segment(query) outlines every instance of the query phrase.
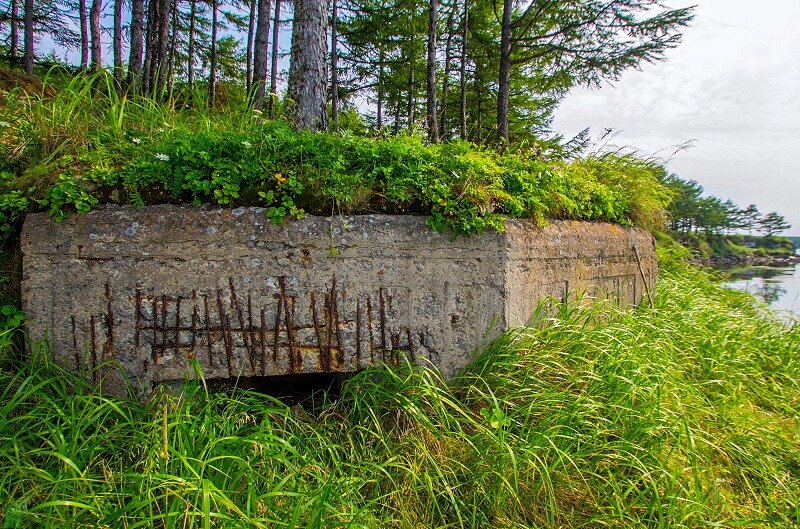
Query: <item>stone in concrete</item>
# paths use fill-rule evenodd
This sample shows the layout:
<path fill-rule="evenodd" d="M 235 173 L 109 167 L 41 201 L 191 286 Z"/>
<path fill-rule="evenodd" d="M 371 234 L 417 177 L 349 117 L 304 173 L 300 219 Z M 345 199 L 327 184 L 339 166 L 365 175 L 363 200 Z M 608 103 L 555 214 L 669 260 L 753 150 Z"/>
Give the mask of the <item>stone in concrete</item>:
<path fill-rule="evenodd" d="M 430 362 L 450 377 L 467 364 L 476 349 L 503 330 L 526 323 L 541 299 L 552 296 L 560 300 L 578 293 L 612 296 L 624 305 L 636 305 L 655 281 L 657 270 L 652 236 L 642 230 L 601 223 L 553 221 L 544 230 L 525 220 L 507 221 L 507 232 L 455 238 L 429 230 L 424 217 L 380 215 L 337 217 L 309 217 L 274 227 L 259 208 L 218 209 L 161 205 L 142 208 L 106 206 L 56 225 L 44 214 L 28 214 L 22 233 L 24 259 L 23 304 L 32 339 L 49 339 L 52 354 L 59 362 L 104 383 L 105 391 L 124 392 L 116 361 L 138 393 L 147 394 L 160 382 L 179 380 L 192 372 L 192 361 L 198 362 L 207 378 L 355 371 L 368 366 L 404 361 Z M 635 246 L 643 268 L 636 263 Z"/>

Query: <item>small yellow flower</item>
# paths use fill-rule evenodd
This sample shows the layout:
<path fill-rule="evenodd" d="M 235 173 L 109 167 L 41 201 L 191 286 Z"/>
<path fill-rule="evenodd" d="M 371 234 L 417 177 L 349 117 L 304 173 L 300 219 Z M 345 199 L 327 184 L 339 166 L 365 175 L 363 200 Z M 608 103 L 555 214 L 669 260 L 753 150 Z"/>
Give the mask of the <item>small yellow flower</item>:
<path fill-rule="evenodd" d="M 280 173 L 276 173 L 275 176 L 275 177 L 279 184 L 285 183 L 286 179 L 287 178 Z"/>

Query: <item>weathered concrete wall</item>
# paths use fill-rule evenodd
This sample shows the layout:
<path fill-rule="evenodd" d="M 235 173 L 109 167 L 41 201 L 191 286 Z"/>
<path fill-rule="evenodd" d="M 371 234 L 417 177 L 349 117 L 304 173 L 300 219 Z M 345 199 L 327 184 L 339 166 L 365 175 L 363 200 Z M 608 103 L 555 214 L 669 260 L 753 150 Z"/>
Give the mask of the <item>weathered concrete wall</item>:
<path fill-rule="evenodd" d="M 111 358 L 121 363 L 134 386 L 145 394 L 157 382 L 182 379 L 194 358 L 208 378 L 354 370 L 382 362 L 395 363 L 405 356 L 417 362 L 429 360 L 450 376 L 467 363 L 490 329 L 492 333 L 525 323 L 541 297 L 563 298 L 574 292 L 608 293 L 626 304 L 639 303 L 645 291 L 633 248 L 637 248 L 649 286 L 655 281 L 656 265 L 652 236 L 642 231 L 605 224 L 554 222 L 541 231 L 528 221 L 508 221 L 507 232 L 456 238 L 430 231 L 422 217 L 375 215 L 332 218 L 310 217 L 278 227 L 269 223 L 259 208 L 217 209 L 164 205 L 144 208 L 105 207 L 56 225 L 43 214 L 29 214 L 22 232 L 22 249 L 24 254 L 23 303 L 32 339 L 48 337 L 54 356 L 63 364 L 89 372 Z M 117 370 L 110 367 L 92 375 L 111 391 L 122 390 Z"/>

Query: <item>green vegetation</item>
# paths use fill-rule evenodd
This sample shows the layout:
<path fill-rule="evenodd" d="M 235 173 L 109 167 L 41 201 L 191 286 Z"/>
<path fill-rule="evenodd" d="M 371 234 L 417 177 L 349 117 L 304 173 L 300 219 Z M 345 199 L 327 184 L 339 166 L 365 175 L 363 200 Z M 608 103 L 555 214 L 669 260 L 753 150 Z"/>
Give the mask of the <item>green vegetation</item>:
<path fill-rule="evenodd" d="M 46 209 L 58 221 L 71 212 L 86 212 L 101 203 L 115 202 L 139 205 L 166 202 L 266 207 L 266 215 L 276 223 L 305 214 L 400 212 L 428 215 L 432 229 L 474 234 L 487 228 L 502 229 L 502 219 L 508 217 L 587 219 L 648 226 L 660 226 L 669 194 L 657 180 L 663 169 L 654 163 L 628 156 L 606 155 L 567 160 L 555 147 L 544 154 L 521 150 L 501 154 L 463 141 L 427 145 L 418 136 L 363 136 L 353 133 L 331 134 L 292 130 L 284 121 L 269 121 L 243 104 L 217 110 L 194 110 L 158 103 L 144 96 L 119 97 L 110 77 L 100 74 L 87 78 L 73 77 L 61 88 L 46 83 L 37 94 L 13 88 L 5 97 L 5 105 L 0 108 L 0 230 L 8 236 L 27 210 Z"/>
<path fill-rule="evenodd" d="M 785 259 L 795 255 L 796 245 L 790 238 L 776 236 L 768 237 L 743 235 L 707 234 L 695 234 L 691 233 L 677 235 L 673 234 L 680 243 L 692 251 L 696 258 L 705 261 L 764 261 Z"/>
<path fill-rule="evenodd" d="M 800 326 L 786 327 L 748 294 L 724 289 L 707 274 L 672 259 L 663 261 L 656 306 L 624 311 L 604 304 L 541 311 L 536 324 L 503 337 L 482 354 L 464 374 L 446 386 L 431 372 L 419 369 L 373 370 L 347 380 L 340 399 L 303 410 L 255 393 L 209 394 L 201 383 L 188 382 L 180 394 L 162 394 L 145 404 L 97 395 L 79 378 L 58 368 L 41 354 L 0 374 L 0 515 L 4 527 L 510 527 L 800 527 L 800 356 Z"/>

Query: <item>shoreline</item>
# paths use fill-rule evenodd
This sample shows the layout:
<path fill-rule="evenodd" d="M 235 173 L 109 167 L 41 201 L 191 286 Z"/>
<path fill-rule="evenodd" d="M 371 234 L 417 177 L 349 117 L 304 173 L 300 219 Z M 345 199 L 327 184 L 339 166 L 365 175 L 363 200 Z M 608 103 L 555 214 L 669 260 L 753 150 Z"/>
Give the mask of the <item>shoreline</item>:
<path fill-rule="evenodd" d="M 778 256 L 713 256 L 707 259 L 700 259 L 695 261 L 704 266 L 719 267 L 730 267 L 739 265 L 758 266 L 783 267 L 788 267 L 800 263 L 800 255 L 782 255 Z"/>

